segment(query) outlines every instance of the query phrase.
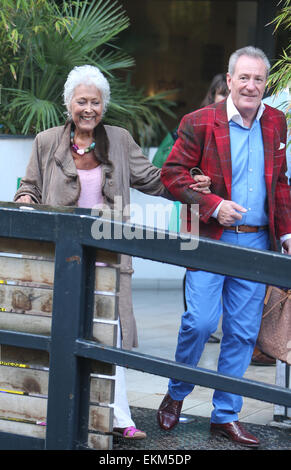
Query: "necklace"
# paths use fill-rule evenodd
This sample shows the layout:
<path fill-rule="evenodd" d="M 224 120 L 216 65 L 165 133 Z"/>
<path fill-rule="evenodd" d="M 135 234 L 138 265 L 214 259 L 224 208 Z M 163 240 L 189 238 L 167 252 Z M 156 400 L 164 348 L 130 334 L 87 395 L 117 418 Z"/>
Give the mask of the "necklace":
<path fill-rule="evenodd" d="M 84 149 L 80 149 L 77 144 L 74 143 L 74 131 L 71 131 L 71 143 L 73 151 L 74 151 L 80 155 L 85 155 L 83 154 L 88 153 L 95 148 L 95 141 L 92 142 L 88 147 Z"/>

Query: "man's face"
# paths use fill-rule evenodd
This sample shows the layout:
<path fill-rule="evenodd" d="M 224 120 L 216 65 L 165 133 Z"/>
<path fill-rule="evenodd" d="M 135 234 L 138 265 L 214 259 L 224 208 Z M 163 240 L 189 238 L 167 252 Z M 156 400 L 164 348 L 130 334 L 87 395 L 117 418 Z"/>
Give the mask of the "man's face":
<path fill-rule="evenodd" d="M 232 99 L 234 104 L 242 116 L 252 119 L 254 118 L 260 105 L 266 85 L 267 73 L 266 66 L 263 59 L 251 57 L 245 55 L 240 57 L 237 61 L 233 75 L 227 74 L 227 84 L 230 90 Z"/>

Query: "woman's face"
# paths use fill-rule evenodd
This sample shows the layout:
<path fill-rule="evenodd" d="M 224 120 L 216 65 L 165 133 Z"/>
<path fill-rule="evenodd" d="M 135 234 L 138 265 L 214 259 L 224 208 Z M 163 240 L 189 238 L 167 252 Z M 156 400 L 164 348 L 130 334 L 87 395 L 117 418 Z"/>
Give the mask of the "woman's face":
<path fill-rule="evenodd" d="M 217 103 L 221 101 L 225 98 L 226 98 L 227 95 L 224 95 L 219 92 L 216 92 L 214 100 L 214 103 Z"/>
<path fill-rule="evenodd" d="M 98 125 L 101 120 L 102 116 L 103 108 L 103 104 L 101 94 L 99 90 L 93 85 L 85 85 L 81 84 L 76 87 L 71 101 L 71 115 L 77 131 L 85 133 L 93 133 L 94 128 Z"/>

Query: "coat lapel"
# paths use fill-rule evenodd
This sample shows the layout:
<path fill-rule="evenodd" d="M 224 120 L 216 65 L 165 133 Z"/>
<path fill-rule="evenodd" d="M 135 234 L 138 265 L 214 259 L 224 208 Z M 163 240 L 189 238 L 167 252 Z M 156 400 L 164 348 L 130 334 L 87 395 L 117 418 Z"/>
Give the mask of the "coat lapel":
<path fill-rule="evenodd" d="M 218 155 L 219 157 L 223 174 L 226 188 L 229 199 L 231 199 L 231 192 L 232 172 L 231 155 L 230 142 L 229 125 L 227 117 L 226 108 L 226 101 L 224 101 L 216 107 L 216 113 L 214 125 L 214 132 Z"/>
<path fill-rule="evenodd" d="M 72 157 L 70 145 L 70 139 L 71 125 L 69 124 L 64 127 L 64 131 L 62 135 L 54 156 L 57 164 L 61 166 L 63 171 L 66 176 L 72 177 L 76 177 L 77 173 L 76 166 Z"/>
<path fill-rule="evenodd" d="M 274 144 L 275 146 L 274 137 L 274 124 L 266 109 L 265 110 L 261 118 L 261 125 L 264 147 L 265 171 L 265 180 L 267 188 L 268 193 L 270 194 L 272 185 L 273 171 L 273 166 Z"/>

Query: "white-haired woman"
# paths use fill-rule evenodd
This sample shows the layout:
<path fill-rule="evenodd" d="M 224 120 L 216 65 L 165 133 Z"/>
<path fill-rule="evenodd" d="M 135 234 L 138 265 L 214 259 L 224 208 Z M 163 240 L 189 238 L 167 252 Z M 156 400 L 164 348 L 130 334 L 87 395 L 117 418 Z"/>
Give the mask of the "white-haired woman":
<path fill-rule="evenodd" d="M 102 120 L 110 99 L 110 88 L 107 80 L 98 68 L 88 65 L 76 67 L 69 73 L 64 88 L 64 100 L 69 117 L 65 125 L 46 130 L 38 134 L 34 142 L 31 157 L 24 177 L 13 201 L 19 202 L 45 204 L 55 206 L 76 206 L 87 208 L 105 205 L 114 209 L 114 196 L 121 196 L 122 209 L 130 203 L 130 187 L 136 188 L 147 194 L 172 198 L 160 181 L 160 170 L 152 165 L 127 131 L 120 127 L 104 125 Z M 132 272 L 131 259 L 128 255 L 121 255 L 121 267 L 119 313 L 120 326 L 119 345 L 126 349 L 137 346 L 136 326 L 132 308 L 131 291 L 131 276 Z M 121 367 L 117 367 L 117 377 L 114 408 L 114 433 L 127 438 L 146 438 L 146 433 L 137 429 L 131 417 L 126 395 L 124 372 Z"/>

